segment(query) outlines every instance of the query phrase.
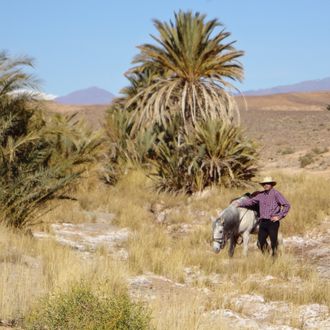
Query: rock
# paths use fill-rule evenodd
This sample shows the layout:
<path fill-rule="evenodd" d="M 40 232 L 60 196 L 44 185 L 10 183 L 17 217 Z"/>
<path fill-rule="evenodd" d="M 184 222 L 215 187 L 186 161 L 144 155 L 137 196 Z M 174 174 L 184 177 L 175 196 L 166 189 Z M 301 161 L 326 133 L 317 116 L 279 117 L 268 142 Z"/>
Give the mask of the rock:
<path fill-rule="evenodd" d="M 166 222 L 167 214 L 168 213 L 165 209 L 165 211 L 163 211 L 157 214 L 155 214 L 155 218 L 156 222 L 160 224 L 164 224 Z"/>
<path fill-rule="evenodd" d="M 60 224 L 52 224 L 51 227 L 53 234 L 48 234 L 41 232 L 35 232 L 33 237 L 42 238 L 52 238 L 61 244 L 66 245 L 81 252 L 95 251 L 99 247 L 107 247 L 108 252 L 121 259 L 127 260 L 129 254 L 120 245 L 128 239 L 130 232 L 127 228 L 119 228 L 113 225 L 105 223 L 88 223 L 80 224 L 62 223 Z"/>
<path fill-rule="evenodd" d="M 84 215 L 86 216 L 88 222 L 104 223 L 111 224 L 115 216 L 113 213 L 102 212 L 98 211 L 84 211 Z"/>
<path fill-rule="evenodd" d="M 300 325 L 302 329 L 329 329 L 330 322 L 329 315 L 329 309 L 326 305 L 313 304 L 298 306 L 282 301 L 271 301 L 267 302 L 262 296 L 256 295 L 244 294 L 230 298 L 230 302 L 236 311 L 240 311 L 240 315 L 236 313 L 232 314 L 227 314 L 235 317 L 240 323 L 248 320 L 257 322 L 259 327 L 254 327 L 257 329 L 293 329 L 287 325 L 293 322 Z M 246 324 L 250 324 L 248 321 Z"/>
<path fill-rule="evenodd" d="M 310 304 L 308 305 L 304 305 L 299 307 L 298 309 L 299 313 L 299 317 L 303 326 L 303 329 L 330 329 L 330 324 L 329 311 L 328 307 L 324 305 L 314 304 Z"/>
<path fill-rule="evenodd" d="M 276 301 L 266 302 L 264 298 L 258 295 L 254 295 L 244 294 L 232 298 L 231 303 L 235 306 L 235 310 L 239 310 L 243 315 L 263 323 L 273 323 L 283 325 L 287 325 L 291 321 L 292 315 L 292 305 L 281 301 Z"/>
<path fill-rule="evenodd" d="M 210 312 L 204 313 L 203 326 L 205 323 L 205 329 L 207 326 L 211 326 L 215 324 L 223 324 L 225 329 L 242 329 L 265 330 L 299 330 L 286 325 L 277 325 L 266 323 L 261 323 L 253 319 L 240 314 L 229 309 L 217 309 L 219 310 L 214 310 Z M 221 329 L 221 327 L 218 328 Z"/>
<path fill-rule="evenodd" d="M 183 290 L 188 290 L 188 288 L 183 284 L 175 282 L 163 276 L 160 276 L 149 272 L 142 275 L 132 277 L 128 280 L 129 288 L 129 292 L 131 297 L 138 300 L 149 301 L 158 298 L 166 293 L 172 293 L 176 292 L 179 293 Z"/>
<path fill-rule="evenodd" d="M 326 220 L 319 226 L 322 231 L 320 232 L 316 231 L 314 232 L 310 232 L 309 235 L 303 236 L 292 236 L 284 239 L 285 246 L 292 250 L 296 255 L 298 257 L 316 266 L 316 269 L 321 277 L 326 279 L 330 279 L 330 221 Z"/>
<path fill-rule="evenodd" d="M 150 212 L 155 213 L 153 214 L 157 214 L 163 211 L 167 208 L 164 202 L 162 201 L 158 202 L 155 202 L 150 205 Z"/>
<path fill-rule="evenodd" d="M 152 288 L 152 281 L 145 276 L 144 275 L 140 275 L 129 279 L 128 282 L 131 287 L 140 288 Z"/>
<path fill-rule="evenodd" d="M 204 316 L 205 317 L 212 320 L 211 324 L 221 324 L 225 319 L 226 324 L 231 325 L 229 326 L 233 329 L 261 329 L 258 323 L 254 320 L 249 319 L 236 313 L 229 309 L 217 309 L 219 310 L 214 310 L 208 313 L 205 313 Z"/>
<path fill-rule="evenodd" d="M 165 224 L 167 219 L 167 215 L 171 212 L 171 209 L 167 208 L 167 207 L 164 202 L 160 201 L 162 202 L 156 203 L 152 203 L 149 210 L 154 216 L 155 222 L 159 224 Z"/>

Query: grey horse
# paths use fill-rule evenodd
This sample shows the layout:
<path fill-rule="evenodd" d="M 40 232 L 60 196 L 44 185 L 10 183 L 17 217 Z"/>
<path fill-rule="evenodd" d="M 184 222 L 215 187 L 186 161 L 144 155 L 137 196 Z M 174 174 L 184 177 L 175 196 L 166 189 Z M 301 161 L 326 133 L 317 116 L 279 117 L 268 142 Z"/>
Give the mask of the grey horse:
<path fill-rule="evenodd" d="M 224 209 L 212 223 L 212 227 L 213 249 L 215 253 L 219 253 L 225 246 L 228 239 L 230 240 L 229 253 L 230 258 L 234 255 L 235 247 L 241 237 L 243 244 L 243 253 L 245 257 L 248 252 L 248 246 L 250 234 L 258 232 L 258 219 L 256 211 L 244 208 L 238 208 L 231 203 L 228 207 Z M 249 193 L 239 198 L 238 200 L 242 199 L 249 198 Z"/>

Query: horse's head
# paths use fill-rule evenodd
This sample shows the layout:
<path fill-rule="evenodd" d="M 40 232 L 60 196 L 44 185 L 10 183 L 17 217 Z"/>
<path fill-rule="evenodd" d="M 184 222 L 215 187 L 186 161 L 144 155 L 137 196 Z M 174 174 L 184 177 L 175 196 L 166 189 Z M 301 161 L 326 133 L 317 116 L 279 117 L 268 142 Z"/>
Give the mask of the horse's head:
<path fill-rule="evenodd" d="M 220 217 L 213 221 L 213 249 L 215 253 L 219 253 L 221 249 L 222 249 L 225 247 L 226 241 L 226 237 L 224 227 L 224 219 Z"/>

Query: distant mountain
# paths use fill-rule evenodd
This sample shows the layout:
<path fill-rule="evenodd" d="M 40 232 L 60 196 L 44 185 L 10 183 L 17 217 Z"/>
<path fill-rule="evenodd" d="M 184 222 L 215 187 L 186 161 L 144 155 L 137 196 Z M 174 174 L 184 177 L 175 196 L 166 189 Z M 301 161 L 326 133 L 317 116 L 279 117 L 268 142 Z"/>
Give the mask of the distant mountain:
<path fill-rule="evenodd" d="M 272 88 L 265 89 L 253 90 L 243 92 L 244 95 L 256 95 L 254 96 L 263 95 L 277 94 L 288 93 L 313 92 L 326 91 L 330 91 L 330 77 L 322 79 L 305 81 L 298 83 L 290 85 L 277 86 Z"/>
<path fill-rule="evenodd" d="M 111 93 L 103 89 L 96 87 L 91 87 L 86 89 L 75 91 L 67 95 L 60 97 L 55 98 L 55 102 L 62 104 L 66 104 L 87 105 L 108 104 L 112 101 L 115 96 Z"/>

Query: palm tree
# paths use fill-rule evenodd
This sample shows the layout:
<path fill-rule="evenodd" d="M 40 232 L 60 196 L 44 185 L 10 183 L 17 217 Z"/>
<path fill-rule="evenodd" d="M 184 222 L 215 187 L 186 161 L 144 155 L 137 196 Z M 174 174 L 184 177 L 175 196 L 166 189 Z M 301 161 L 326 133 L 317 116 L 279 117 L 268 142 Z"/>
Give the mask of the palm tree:
<path fill-rule="evenodd" d="M 170 21 L 169 23 L 154 20 L 154 24 L 159 33 L 159 37 L 152 36 L 158 45 L 146 44 L 139 46 L 140 52 L 133 61 L 137 66 L 131 69 L 129 73 L 137 75 L 148 71 L 157 72 L 150 81 L 149 85 L 138 90 L 136 94 L 129 98 L 126 107 L 136 104 L 132 119 L 136 130 L 147 123 L 159 123 L 166 126 L 178 112 L 179 113 L 184 127 L 195 124 L 201 119 L 221 117 L 224 121 L 233 122 L 240 119 L 236 104 L 225 88 L 234 88 L 228 80 L 241 81 L 243 77 L 243 68 L 237 59 L 243 55 L 243 51 L 237 51 L 233 46 L 234 42 L 225 42 L 231 34 L 223 29 L 216 33 L 216 28 L 221 27 L 221 23 L 215 19 L 206 22 L 205 15 L 197 13 L 179 11 L 179 13 L 175 13 L 175 22 Z"/>
<path fill-rule="evenodd" d="M 100 133 L 94 132 L 72 116 L 65 116 L 46 114 L 40 107 L 40 102 L 34 98 L 36 87 L 36 80 L 24 70 L 26 66 L 32 67 L 32 60 L 26 57 L 22 58 L 9 58 L 5 52 L 0 52 L 0 191 L 0 223 L 22 229 L 33 224 L 43 211 L 49 210 L 47 202 L 64 194 L 81 175 L 86 170 L 88 165 L 94 163 L 99 154 L 101 147 Z"/>
<path fill-rule="evenodd" d="M 0 51 L 0 96 L 3 97 L 6 95 L 10 95 L 12 100 L 14 95 L 17 98 L 21 97 L 22 98 L 29 96 L 30 98 L 35 95 L 31 91 L 37 90 L 38 82 L 34 76 L 22 71 L 21 67 L 33 67 L 33 59 L 25 56 L 14 58 L 10 57 L 6 51 Z"/>

